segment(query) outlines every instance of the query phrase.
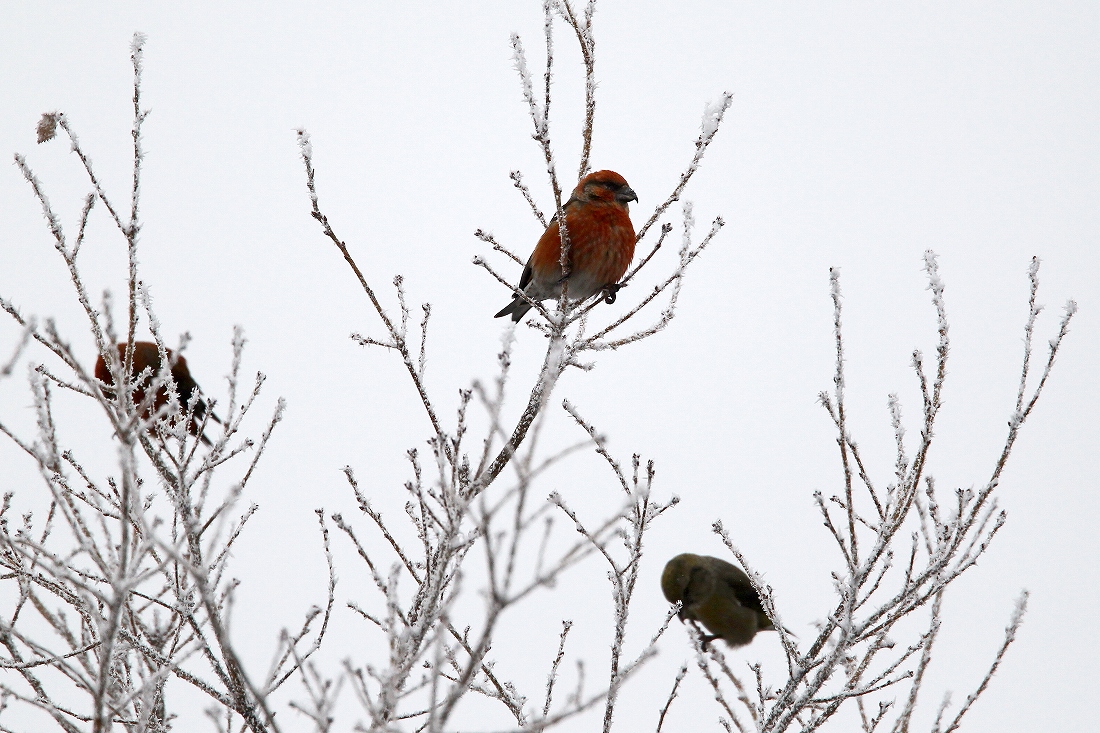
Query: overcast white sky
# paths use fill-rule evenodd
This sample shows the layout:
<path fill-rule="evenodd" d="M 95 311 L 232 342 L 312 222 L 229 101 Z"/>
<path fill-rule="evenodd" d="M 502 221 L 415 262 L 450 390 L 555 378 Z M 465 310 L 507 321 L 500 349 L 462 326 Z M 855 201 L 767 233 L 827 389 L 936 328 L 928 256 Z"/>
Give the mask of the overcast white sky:
<path fill-rule="evenodd" d="M 727 90 L 735 94 L 725 125 L 685 197 L 694 201 L 701 230 L 718 214 L 729 224 L 687 280 L 677 317 L 665 334 L 602 358 L 593 373 L 568 375 L 559 390 L 601 429 L 624 461 L 636 450 L 657 463 L 659 495 L 679 494 L 682 505 L 653 529 L 634 619 L 635 646 L 647 639 L 666 608 L 656 581 L 665 560 L 682 550 L 723 555 L 708 526 L 720 517 L 774 587 L 786 621 L 804 640 L 833 603 L 828 572 L 842 565 L 812 503 L 812 492 L 841 490 L 832 426 L 815 395 L 830 386 L 833 366 L 828 270 L 840 267 L 846 308 L 851 424 L 882 484 L 893 474 L 886 395 L 897 391 L 915 436 L 919 397 L 908 364 L 913 347 L 934 352 L 935 322 L 920 264 L 924 249 L 938 251 L 952 331 L 952 360 L 932 467 L 941 490 L 984 485 L 1003 442 L 1018 380 L 1030 256 L 1043 258 L 1039 345 L 1053 334 L 1060 307 L 1072 296 L 1082 308 L 1046 393 L 1025 429 L 998 493 L 1009 520 L 986 557 L 950 595 L 919 729 L 924 729 L 944 688 L 963 701 L 993 656 L 1020 588 L 1033 592 L 1025 626 L 989 690 L 968 717 L 969 731 L 1082 730 L 1095 719 L 1098 517 L 1096 482 L 1100 289 L 1100 7 L 1090 2 L 849 3 L 637 2 L 602 0 L 596 22 L 599 92 L 593 166 L 620 171 L 637 192 L 636 225 L 668 194 L 691 155 L 703 105 Z M 407 447 L 421 445 L 429 429 L 393 356 L 352 345 L 349 332 L 378 333 L 375 319 L 346 266 L 311 218 L 293 128 L 311 131 L 325 212 L 379 289 L 401 272 L 412 300 L 434 303 L 428 382 L 445 406 L 471 378 L 491 376 L 502 323 L 491 318 L 508 294 L 469 261 L 487 248 L 471 235 L 481 226 L 525 257 L 541 231 L 507 177 L 512 168 L 524 171 L 544 209 L 552 204 L 510 59 L 509 32 L 521 32 L 533 64 L 541 55 L 541 3 L 239 3 L 5 4 L 0 11 L 0 151 L 26 153 L 71 232 L 88 188 L 64 141 L 36 147 L 33 128 L 41 112 L 60 109 L 69 116 L 110 192 L 123 199 L 129 175 L 130 36 L 147 32 L 145 98 L 148 108 L 141 264 L 166 334 L 192 333 L 188 357 L 195 378 L 216 394 L 228 369 L 231 328 L 240 323 L 250 339 L 245 367 L 268 374 L 264 411 L 285 395 L 288 414 L 250 488 L 262 511 L 238 548 L 235 572 L 244 582 L 235 633 L 263 671 L 276 633 L 323 596 L 324 574 L 312 509 L 355 513 L 339 469 L 350 463 L 389 516 L 400 516 Z M 0 168 L 0 293 L 31 313 L 52 317 L 92 363 L 92 345 L 35 200 L 15 167 Z M 542 596 L 515 629 L 514 675 L 535 698 L 555 645 L 558 619 L 571 617 L 594 684 L 605 662 L 610 609 L 602 568 L 591 566 L 570 587 Z M 675 671 L 689 653 L 685 633 L 675 627 L 661 645 L 661 655 L 622 697 L 621 730 L 651 730 Z M 575 169 L 580 125 L 578 53 L 561 30 L 553 131 L 564 177 Z M 95 288 L 122 291 L 125 274 L 122 242 L 100 210 L 93 222 L 83 265 Z M 585 458 L 543 485 L 596 515 L 615 502 L 612 476 Z M 672 730 L 718 729 L 715 707 L 695 671 L 673 713 Z M 380 636 L 344 617 L 336 626 L 328 659 L 381 655 Z M 542 337 L 520 328 L 512 394 L 524 394 L 541 358 Z M 27 431 L 33 422 L 24 380 L 0 383 L 2 420 Z M 0 444 L 0 486 L 34 502 L 20 454 Z M 783 669 L 777 639 L 767 634 L 731 656 Z M 361 566 L 340 542 L 338 605 L 353 596 Z M 12 346 L 18 330 L 0 322 L 0 354 Z M 558 414 L 556 440 L 577 438 Z"/>

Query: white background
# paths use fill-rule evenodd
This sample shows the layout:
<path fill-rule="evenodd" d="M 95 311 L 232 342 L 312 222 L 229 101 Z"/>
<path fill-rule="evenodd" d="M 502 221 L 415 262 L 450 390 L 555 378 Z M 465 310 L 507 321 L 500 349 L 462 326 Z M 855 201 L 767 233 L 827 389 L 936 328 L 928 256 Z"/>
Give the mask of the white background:
<path fill-rule="evenodd" d="M 934 353 L 935 323 L 920 262 L 925 248 L 939 252 L 951 327 L 952 359 L 932 466 L 942 492 L 985 484 L 1003 442 L 1018 380 L 1030 257 L 1043 258 L 1039 349 L 1044 349 L 1067 297 L 1082 306 L 1053 378 L 1022 436 L 997 494 L 1010 519 L 983 561 L 951 593 L 917 730 L 925 728 L 944 689 L 960 703 L 985 673 L 1021 587 L 1032 591 L 1030 610 L 1016 645 L 967 721 L 969 731 L 1084 730 L 1092 717 L 1098 651 L 1097 511 L 1098 203 L 1100 199 L 1100 11 L 1094 3 L 757 4 L 605 1 L 596 18 L 599 91 L 593 167 L 619 170 L 641 197 L 632 216 L 638 225 L 670 191 L 691 155 L 703 105 L 727 89 L 735 94 L 727 121 L 685 197 L 694 201 L 701 234 L 717 214 L 729 224 L 688 278 L 676 319 L 665 334 L 601 358 L 595 372 L 568 374 L 559 390 L 605 433 L 624 463 L 635 450 L 658 463 L 657 496 L 680 495 L 682 504 L 653 528 L 632 620 L 633 650 L 646 641 L 667 607 L 656 582 L 665 559 L 681 551 L 724 554 L 708 525 L 719 517 L 774 588 L 787 624 L 805 640 L 833 603 L 828 573 L 842 566 L 810 497 L 841 491 L 839 464 L 831 424 L 815 395 L 831 386 L 833 364 L 828 269 L 839 266 L 845 295 L 851 425 L 881 485 L 891 480 L 893 457 L 885 396 L 898 391 L 913 436 L 920 402 L 908 363 L 913 347 Z M 278 631 L 323 597 L 324 571 L 313 508 L 356 513 L 339 468 L 350 463 L 387 517 L 401 518 L 406 448 L 422 445 L 429 428 L 396 359 L 352 344 L 349 332 L 379 333 L 376 318 L 339 255 L 311 218 L 293 129 L 304 125 L 313 135 L 323 208 L 393 310 L 391 276 L 403 273 L 413 302 L 432 301 L 428 384 L 450 415 L 458 387 L 491 376 L 503 324 L 491 318 L 508 294 L 469 261 L 488 249 L 471 235 L 481 226 L 525 257 L 541 231 L 506 176 L 522 169 L 544 209 L 552 206 L 510 58 L 509 32 L 522 33 L 533 69 L 542 57 L 539 3 L 468 4 L 112 4 L 6 4 L 0 12 L 0 151 L 27 153 L 72 236 L 87 183 L 63 140 L 36 147 L 33 128 L 41 112 L 60 109 L 70 117 L 110 194 L 124 203 L 129 176 L 130 34 L 147 32 L 146 145 L 141 266 L 169 341 L 189 330 L 191 371 L 210 393 L 223 389 L 233 324 L 247 331 L 246 368 L 269 375 L 260 412 L 285 395 L 289 411 L 248 490 L 262 509 L 237 548 L 234 570 L 243 581 L 233 634 L 262 675 Z M 52 317 L 92 364 L 94 348 L 37 205 L 15 166 L 0 169 L 0 293 L 31 314 Z M 593 562 L 555 592 L 540 594 L 496 645 L 502 672 L 538 701 L 561 618 L 578 621 L 572 652 L 586 657 L 591 688 L 604 681 L 610 610 L 604 570 Z M 678 624 L 661 644 L 661 654 L 622 696 L 619 730 L 650 730 L 688 645 Z M 351 619 L 343 603 L 362 594 L 362 567 L 338 537 L 338 619 L 324 660 L 382 661 L 381 636 Z M 551 122 L 562 178 L 574 176 L 580 125 L 577 51 L 559 24 L 558 92 Z M 611 474 L 586 457 L 542 484 L 594 518 L 617 502 Z M 124 294 L 123 242 L 99 208 L 81 259 L 93 289 Z M 694 669 L 666 730 L 717 729 L 717 709 Z M 18 491 L 17 507 L 33 507 L 38 486 L 23 456 L 5 444 L 0 447 L 0 489 Z M 21 369 L 0 386 L 1 420 L 28 435 L 34 419 Z M 520 328 L 512 395 L 524 395 L 542 354 L 539 334 Z M 784 671 L 775 637 L 766 634 L 732 656 Z M 580 437 L 558 413 L 553 436 L 558 443 Z M 201 729 L 199 697 L 178 730 Z M 506 726 L 469 712 L 462 729 Z M 0 352 L 7 353 L 19 331 L 0 323 Z M 105 423 L 69 424 L 70 441 Z M 306 722 L 284 706 L 279 717 L 291 730 Z M 669 267 L 671 247 L 651 267 Z"/>

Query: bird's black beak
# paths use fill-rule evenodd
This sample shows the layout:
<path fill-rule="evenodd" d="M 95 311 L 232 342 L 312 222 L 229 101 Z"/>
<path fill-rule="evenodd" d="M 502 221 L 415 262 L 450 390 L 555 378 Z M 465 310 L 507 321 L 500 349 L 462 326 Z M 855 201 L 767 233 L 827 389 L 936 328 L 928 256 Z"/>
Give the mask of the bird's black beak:
<path fill-rule="evenodd" d="M 615 195 L 616 200 L 620 202 L 625 203 L 632 201 L 638 201 L 638 197 L 634 191 L 628 186 L 623 186 Z"/>

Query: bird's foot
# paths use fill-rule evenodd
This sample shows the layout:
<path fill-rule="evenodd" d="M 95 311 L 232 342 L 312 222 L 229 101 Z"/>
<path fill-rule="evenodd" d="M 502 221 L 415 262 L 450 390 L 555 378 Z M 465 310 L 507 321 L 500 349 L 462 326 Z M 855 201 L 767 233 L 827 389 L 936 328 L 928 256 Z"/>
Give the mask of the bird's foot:
<path fill-rule="evenodd" d="M 607 304 L 612 304 L 616 302 L 618 291 L 626 285 L 616 283 L 607 285 L 602 289 L 603 295 L 603 301 Z"/>

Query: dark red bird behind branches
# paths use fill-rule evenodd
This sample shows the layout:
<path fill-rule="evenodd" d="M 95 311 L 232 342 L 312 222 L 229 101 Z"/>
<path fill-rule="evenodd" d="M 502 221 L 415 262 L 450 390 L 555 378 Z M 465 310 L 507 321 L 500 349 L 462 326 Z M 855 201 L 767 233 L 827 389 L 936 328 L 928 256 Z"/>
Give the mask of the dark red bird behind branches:
<path fill-rule="evenodd" d="M 130 376 L 135 379 L 148 369 L 146 376 L 140 384 L 135 384 L 132 394 L 133 403 L 140 406 L 146 400 L 146 389 L 162 368 L 160 353 L 156 343 L 140 341 L 134 343 L 133 365 Z M 202 391 L 190 374 L 185 358 L 181 355 L 177 356 L 172 350 L 166 349 L 171 374 L 182 409 L 186 411 L 197 390 Z M 200 397 L 194 403 L 191 423 L 187 426 L 190 433 L 199 437 L 204 444 L 210 445 L 210 440 L 199 432 L 201 424 L 207 413 L 207 403 Z M 102 390 L 109 399 L 114 399 L 113 379 L 104 358 L 101 354 L 96 361 L 94 375 L 103 385 Z M 161 385 L 151 403 L 141 415 L 147 421 L 168 403 L 168 389 Z M 126 343 L 119 343 L 117 347 L 120 363 L 125 359 Z M 220 424 L 218 417 L 211 413 L 210 418 Z"/>
<path fill-rule="evenodd" d="M 540 238 L 523 271 L 518 287 L 534 302 L 560 297 L 562 282 L 566 281 L 569 300 L 582 301 L 617 284 L 625 273 L 633 257 L 636 239 L 627 204 L 639 199 L 622 176 L 611 170 L 601 170 L 588 175 L 580 181 L 563 208 L 569 244 L 568 274 L 564 279 L 560 264 L 561 237 L 556 216 Z M 495 318 L 510 314 L 517 323 L 532 306 L 517 294 L 510 304 L 497 313 Z"/>

